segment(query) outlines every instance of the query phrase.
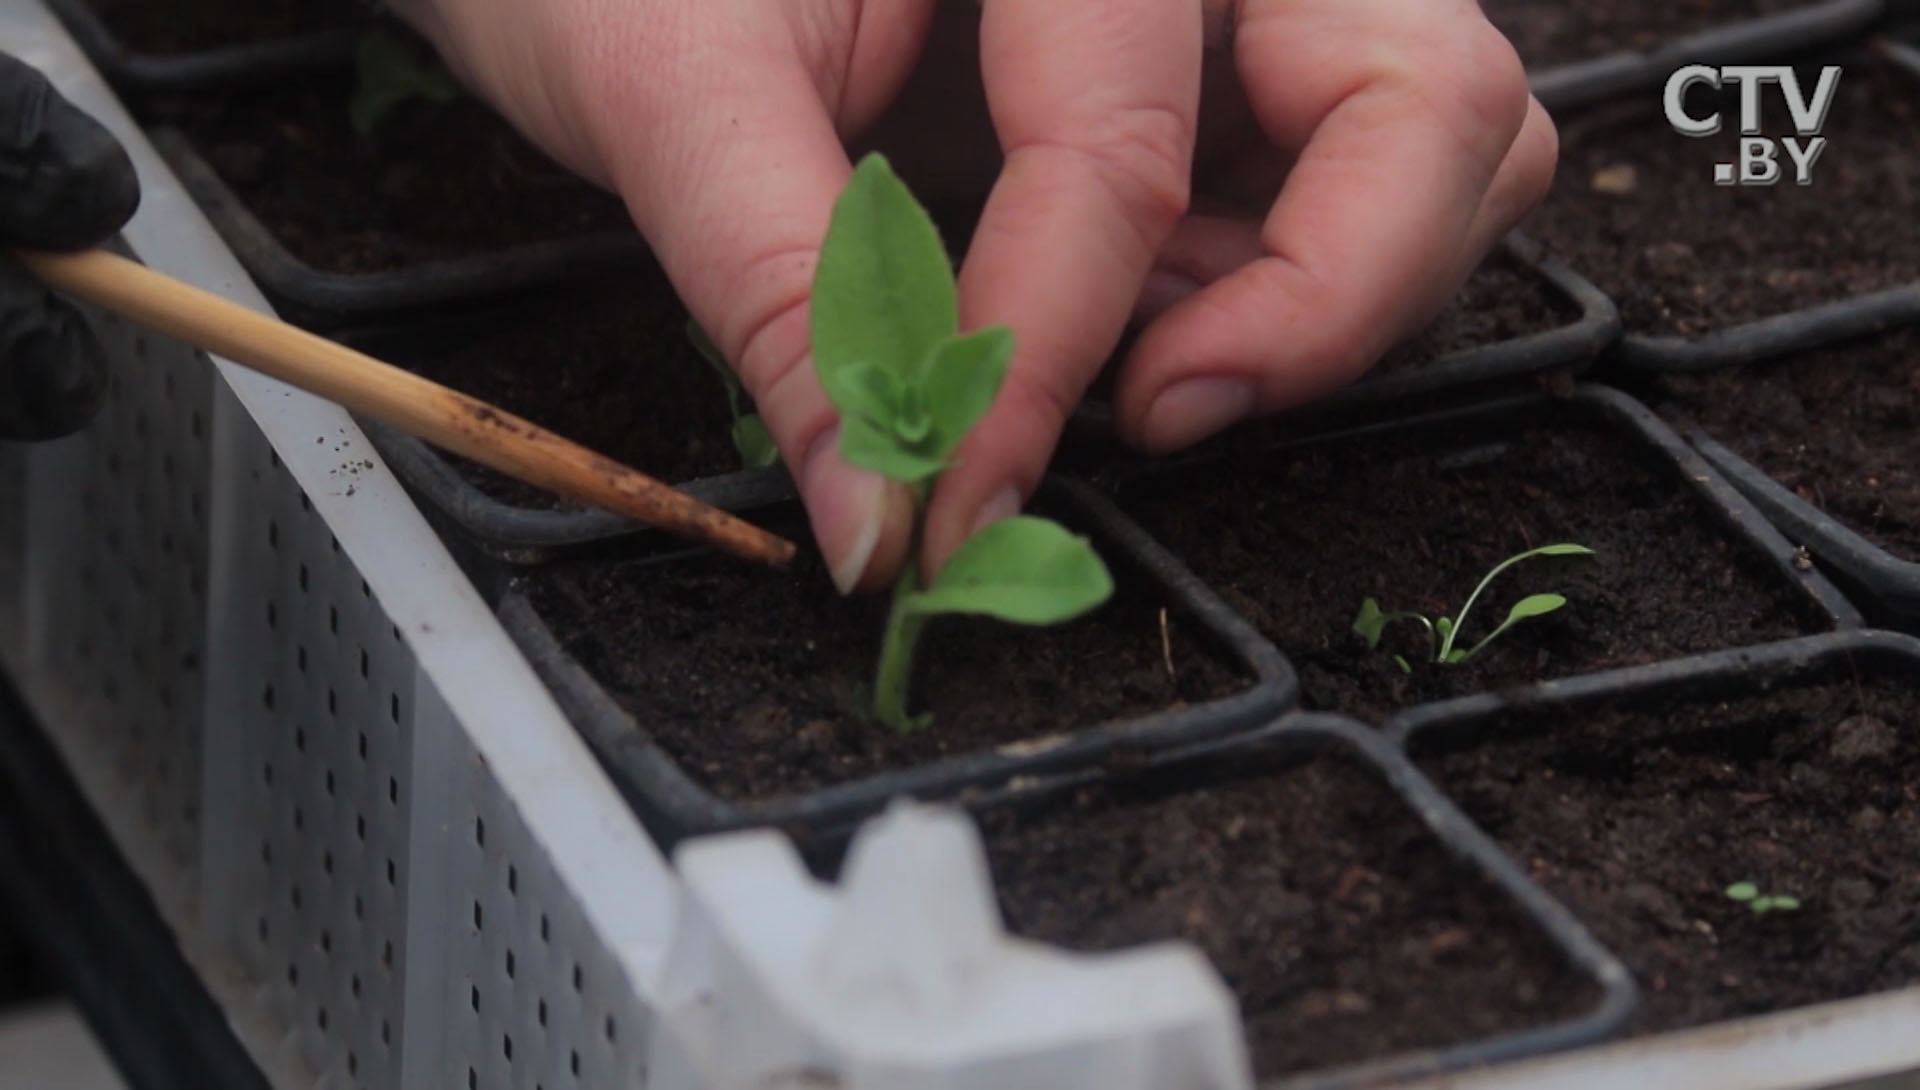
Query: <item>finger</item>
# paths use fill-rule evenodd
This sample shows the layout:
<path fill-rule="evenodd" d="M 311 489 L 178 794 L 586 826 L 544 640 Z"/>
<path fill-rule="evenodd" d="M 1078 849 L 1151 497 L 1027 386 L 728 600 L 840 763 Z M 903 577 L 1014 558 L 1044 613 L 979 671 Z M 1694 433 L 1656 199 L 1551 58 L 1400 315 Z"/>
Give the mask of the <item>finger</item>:
<path fill-rule="evenodd" d="M 1530 96 L 1527 115 L 1509 153 L 1499 167 L 1469 229 L 1463 255 L 1467 260 L 1462 276 L 1544 200 L 1551 188 L 1560 155 L 1557 128 L 1542 104 Z"/>
<path fill-rule="evenodd" d="M 912 536 L 912 501 L 903 487 L 847 465 L 837 453 L 836 415 L 817 382 L 810 356 L 807 313 L 812 275 L 836 198 L 850 176 L 850 166 L 817 85 L 782 36 L 757 33 L 757 22 L 724 45 L 713 64 L 694 62 L 672 102 L 662 103 L 653 92 L 659 72 L 637 89 L 616 74 L 614 85 L 594 92 L 617 128 L 602 144 L 602 154 L 641 226 L 695 317 L 734 364 L 800 487 L 817 540 L 837 586 L 844 592 L 878 589 L 903 563 Z"/>
<path fill-rule="evenodd" d="M 0 259 L 0 439 L 30 441 L 58 438 L 81 429 L 95 417 L 109 388 L 106 356 L 81 315 L 55 297 L 26 270 L 10 260 Z"/>
<path fill-rule="evenodd" d="M 97 244 L 114 234 L 132 215 L 140 199 L 137 176 L 128 154 L 106 128 L 62 97 L 37 70 L 11 56 L 0 53 L 0 239 L 13 244 L 52 250 L 73 250 Z"/>
<path fill-rule="evenodd" d="M 1258 221 L 1244 218 L 1194 214 L 1182 218 L 1162 248 L 1137 300 L 1134 315 L 1135 321 L 1144 324 L 1205 287 L 1264 256 Z"/>
<path fill-rule="evenodd" d="M 1042 475 L 1064 420 L 1118 340 L 1160 246 L 1187 207 L 1202 46 L 1200 6 L 1159 0 L 986 0 L 982 21 L 982 73 L 1005 160 L 960 274 L 962 324 L 969 328 L 1005 322 L 1016 332 L 1017 353 L 996 404 L 957 452 L 958 464 L 942 476 L 929 508 L 924 561 L 933 568 L 978 526 L 1015 511 Z"/>
<path fill-rule="evenodd" d="M 1291 406 L 1346 383 L 1415 327 L 1459 285 L 1455 277 L 1490 186 L 1520 132 L 1528 101 L 1523 73 L 1512 50 L 1470 2 L 1419 9 L 1429 17 L 1411 19 L 1405 6 L 1391 0 L 1248 0 L 1235 42 L 1250 101 L 1269 137 L 1279 146 L 1303 148 L 1260 233 L 1265 255 L 1172 308 L 1142 335 L 1122 377 L 1117 406 L 1123 431 L 1149 449 L 1170 449 L 1199 440 L 1247 414 Z"/>

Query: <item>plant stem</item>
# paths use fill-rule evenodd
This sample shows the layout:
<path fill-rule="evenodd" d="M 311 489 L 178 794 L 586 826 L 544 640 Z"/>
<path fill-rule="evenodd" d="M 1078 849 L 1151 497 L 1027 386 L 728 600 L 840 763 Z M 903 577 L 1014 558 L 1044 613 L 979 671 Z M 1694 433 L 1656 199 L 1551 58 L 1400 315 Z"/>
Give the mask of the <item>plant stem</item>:
<path fill-rule="evenodd" d="M 908 712 L 909 690 L 915 651 L 926 618 L 903 608 L 917 588 L 915 566 L 911 559 L 904 566 L 893 588 L 889 613 L 885 626 L 874 688 L 874 713 L 883 723 L 901 731 L 909 731 L 920 725 Z"/>

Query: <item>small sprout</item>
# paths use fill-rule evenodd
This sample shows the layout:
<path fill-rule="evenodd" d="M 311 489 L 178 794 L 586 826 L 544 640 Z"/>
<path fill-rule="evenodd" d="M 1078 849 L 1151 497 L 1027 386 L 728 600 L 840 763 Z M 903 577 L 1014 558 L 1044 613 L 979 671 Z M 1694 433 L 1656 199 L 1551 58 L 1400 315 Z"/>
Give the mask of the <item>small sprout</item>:
<path fill-rule="evenodd" d="M 711 365 L 725 387 L 733 420 L 731 438 L 745 468 L 759 468 L 773 465 L 778 459 L 778 450 L 762 418 L 756 412 L 742 412 L 744 392 L 735 374 L 718 348 L 696 322 L 689 320 L 686 333 L 701 356 Z"/>
<path fill-rule="evenodd" d="M 1468 661 L 1509 629 L 1522 621 L 1552 613 L 1568 604 L 1566 597 L 1555 593 L 1536 594 L 1525 597 L 1511 607 L 1505 620 L 1491 632 L 1471 647 L 1457 646 L 1457 640 L 1468 615 L 1480 596 L 1499 574 L 1520 562 L 1537 557 L 1592 556 L 1594 551 L 1579 544 L 1559 543 L 1528 550 L 1502 561 L 1486 574 L 1463 605 L 1457 618 L 1442 616 L 1430 619 L 1416 612 L 1383 612 L 1375 599 L 1365 598 L 1352 625 L 1352 631 L 1364 639 L 1369 650 L 1377 649 L 1388 625 L 1404 621 L 1417 623 L 1426 633 L 1430 662 L 1455 665 Z M 1403 672 L 1411 673 L 1411 665 L 1403 656 L 1395 655 L 1393 660 Z"/>
<path fill-rule="evenodd" d="M 814 366 L 824 391 L 841 416 L 840 454 L 846 461 L 909 486 L 916 509 L 910 556 L 918 555 L 927 496 L 956 449 L 996 398 L 1013 354 L 1013 333 L 1004 326 L 959 333 L 957 292 L 952 265 L 931 219 L 881 156 L 866 156 L 836 203 L 813 281 L 810 321 Z M 1087 540 L 1046 519 L 1020 515 L 989 524 L 959 546 L 924 588 L 912 561 L 905 564 L 894 589 L 872 695 L 875 718 L 902 731 L 926 725 L 929 717 L 909 715 L 908 687 L 918 637 L 926 621 L 941 614 L 975 614 L 1035 627 L 1065 622 L 1102 604 L 1114 590 L 1110 574 Z"/>
<path fill-rule="evenodd" d="M 1801 903 L 1796 896 L 1781 894 L 1763 894 L 1756 883 L 1748 880 L 1730 884 L 1724 891 L 1726 897 L 1734 901 L 1746 904 L 1756 916 L 1776 911 L 1792 911 L 1801 908 Z"/>
<path fill-rule="evenodd" d="M 360 37 L 357 58 L 357 83 L 350 106 L 350 120 L 355 133 L 366 138 L 398 107 L 411 100 L 418 99 L 443 104 L 457 100 L 462 90 L 452 75 L 435 59 L 421 60 L 406 42 L 388 31 L 375 29 Z"/>

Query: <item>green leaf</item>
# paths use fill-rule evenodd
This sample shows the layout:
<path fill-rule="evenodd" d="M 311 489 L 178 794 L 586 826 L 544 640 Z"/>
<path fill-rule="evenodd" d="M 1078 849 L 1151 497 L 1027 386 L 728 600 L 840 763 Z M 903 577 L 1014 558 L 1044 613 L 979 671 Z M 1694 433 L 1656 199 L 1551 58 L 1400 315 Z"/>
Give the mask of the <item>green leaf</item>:
<path fill-rule="evenodd" d="M 397 36 L 382 30 L 374 30 L 360 37 L 357 56 L 357 83 L 349 108 L 351 126 L 360 137 L 369 136 L 392 111 L 408 101 L 416 98 L 438 103 L 453 102 L 461 93 L 459 83 L 435 60 L 420 61 L 411 47 Z"/>
<path fill-rule="evenodd" d="M 1549 614 L 1565 606 L 1568 602 L 1565 597 L 1556 593 L 1544 593 L 1527 596 L 1515 604 L 1511 609 L 1501 628 L 1523 620 Z"/>
<path fill-rule="evenodd" d="M 778 450 L 763 419 L 756 414 L 743 414 L 735 420 L 731 432 L 733 444 L 740 455 L 744 468 L 759 468 L 773 465 L 779 458 Z"/>
<path fill-rule="evenodd" d="M 1405 674 L 1411 675 L 1412 669 L 1408 661 L 1403 655 L 1395 654 L 1392 659 L 1401 671 Z"/>
<path fill-rule="evenodd" d="M 1596 555 L 1593 549 L 1580 545 L 1571 543 L 1561 543 L 1541 547 L 1522 554 L 1517 559 L 1523 559 L 1534 556 L 1591 556 Z"/>
<path fill-rule="evenodd" d="M 918 386 L 908 385 L 902 389 L 898 411 L 894 419 L 894 433 L 905 443 L 922 453 L 929 453 L 918 449 L 933 432 L 934 421 L 924 394 Z"/>
<path fill-rule="evenodd" d="M 932 351 L 957 330 L 957 299 L 952 267 L 933 222 L 880 154 L 870 154 L 861 161 L 836 203 L 815 271 L 810 306 L 811 340 L 815 366 L 830 397 L 843 414 L 851 410 L 837 398 L 846 385 L 836 380 L 839 371 L 861 364 L 881 368 L 904 382 L 916 382 Z"/>
<path fill-rule="evenodd" d="M 1771 908 L 1781 910 L 1796 910 L 1801 907 L 1801 903 L 1796 897 L 1789 895 L 1776 895 L 1770 898 Z"/>
<path fill-rule="evenodd" d="M 924 385 L 926 403 L 933 416 L 934 451 L 943 455 L 953 450 L 987 412 L 1003 383 L 1015 347 L 1012 331 L 1004 326 L 994 326 L 961 336 L 950 337 L 937 346 L 927 364 Z"/>
<path fill-rule="evenodd" d="M 927 589 L 910 595 L 904 607 L 921 616 L 949 613 L 980 614 L 1019 624 L 1046 625 L 1068 621 L 1103 603 L 1113 593 L 1112 577 L 1088 540 L 1049 520 L 1032 516 L 1016 516 L 996 521 L 978 531 L 952 554 Z"/>
<path fill-rule="evenodd" d="M 1742 902 L 1751 901 L 1759 896 L 1759 890 L 1755 883 L 1748 881 L 1743 881 L 1729 885 L 1724 892 L 1727 897 L 1733 900 Z"/>
<path fill-rule="evenodd" d="M 1375 599 L 1369 597 L 1364 600 L 1350 630 L 1365 640 L 1369 650 L 1377 649 L 1389 618 L 1380 609 Z"/>
<path fill-rule="evenodd" d="M 1449 617 L 1443 615 L 1434 620 L 1434 629 L 1437 637 L 1441 642 L 1443 647 L 1449 645 L 1454 632 L 1454 621 Z M 1449 656 L 1446 661 L 1457 661 Z"/>
<path fill-rule="evenodd" d="M 840 411 L 843 421 L 856 418 L 890 434 L 898 417 L 901 397 L 901 383 L 895 375 L 875 365 L 860 363 L 841 370 L 835 374 L 835 388 L 828 390 L 829 397 Z"/>
<path fill-rule="evenodd" d="M 843 459 L 850 465 L 871 470 L 895 481 L 913 484 L 936 476 L 948 466 L 945 460 L 923 456 L 903 447 L 897 437 L 864 418 L 851 416 L 843 418 L 839 450 Z"/>

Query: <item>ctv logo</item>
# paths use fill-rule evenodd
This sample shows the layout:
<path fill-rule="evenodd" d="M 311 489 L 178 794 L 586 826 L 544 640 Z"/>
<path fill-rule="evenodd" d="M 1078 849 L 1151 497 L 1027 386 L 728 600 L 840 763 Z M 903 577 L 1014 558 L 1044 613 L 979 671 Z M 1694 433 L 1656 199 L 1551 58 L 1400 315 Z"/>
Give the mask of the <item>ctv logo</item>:
<path fill-rule="evenodd" d="M 1820 134 L 1833 101 L 1841 73 L 1839 66 L 1824 67 L 1810 97 L 1804 93 L 1798 74 L 1789 66 L 1734 65 L 1718 67 L 1691 64 L 1674 72 L 1667 82 L 1664 97 L 1665 117 L 1676 132 L 1689 137 L 1706 138 L 1721 132 L 1724 119 L 1719 112 L 1697 117 L 1687 111 L 1686 92 L 1699 83 L 1717 89 L 1730 84 L 1740 86 L 1740 141 L 1737 161 L 1714 164 L 1714 180 L 1717 185 L 1772 186 L 1783 176 L 1782 151 L 1798 185 L 1811 185 L 1814 166 L 1826 148 L 1827 140 Z M 1797 135 L 1777 139 L 1761 135 L 1761 94 L 1768 85 L 1778 85 Z"/>

